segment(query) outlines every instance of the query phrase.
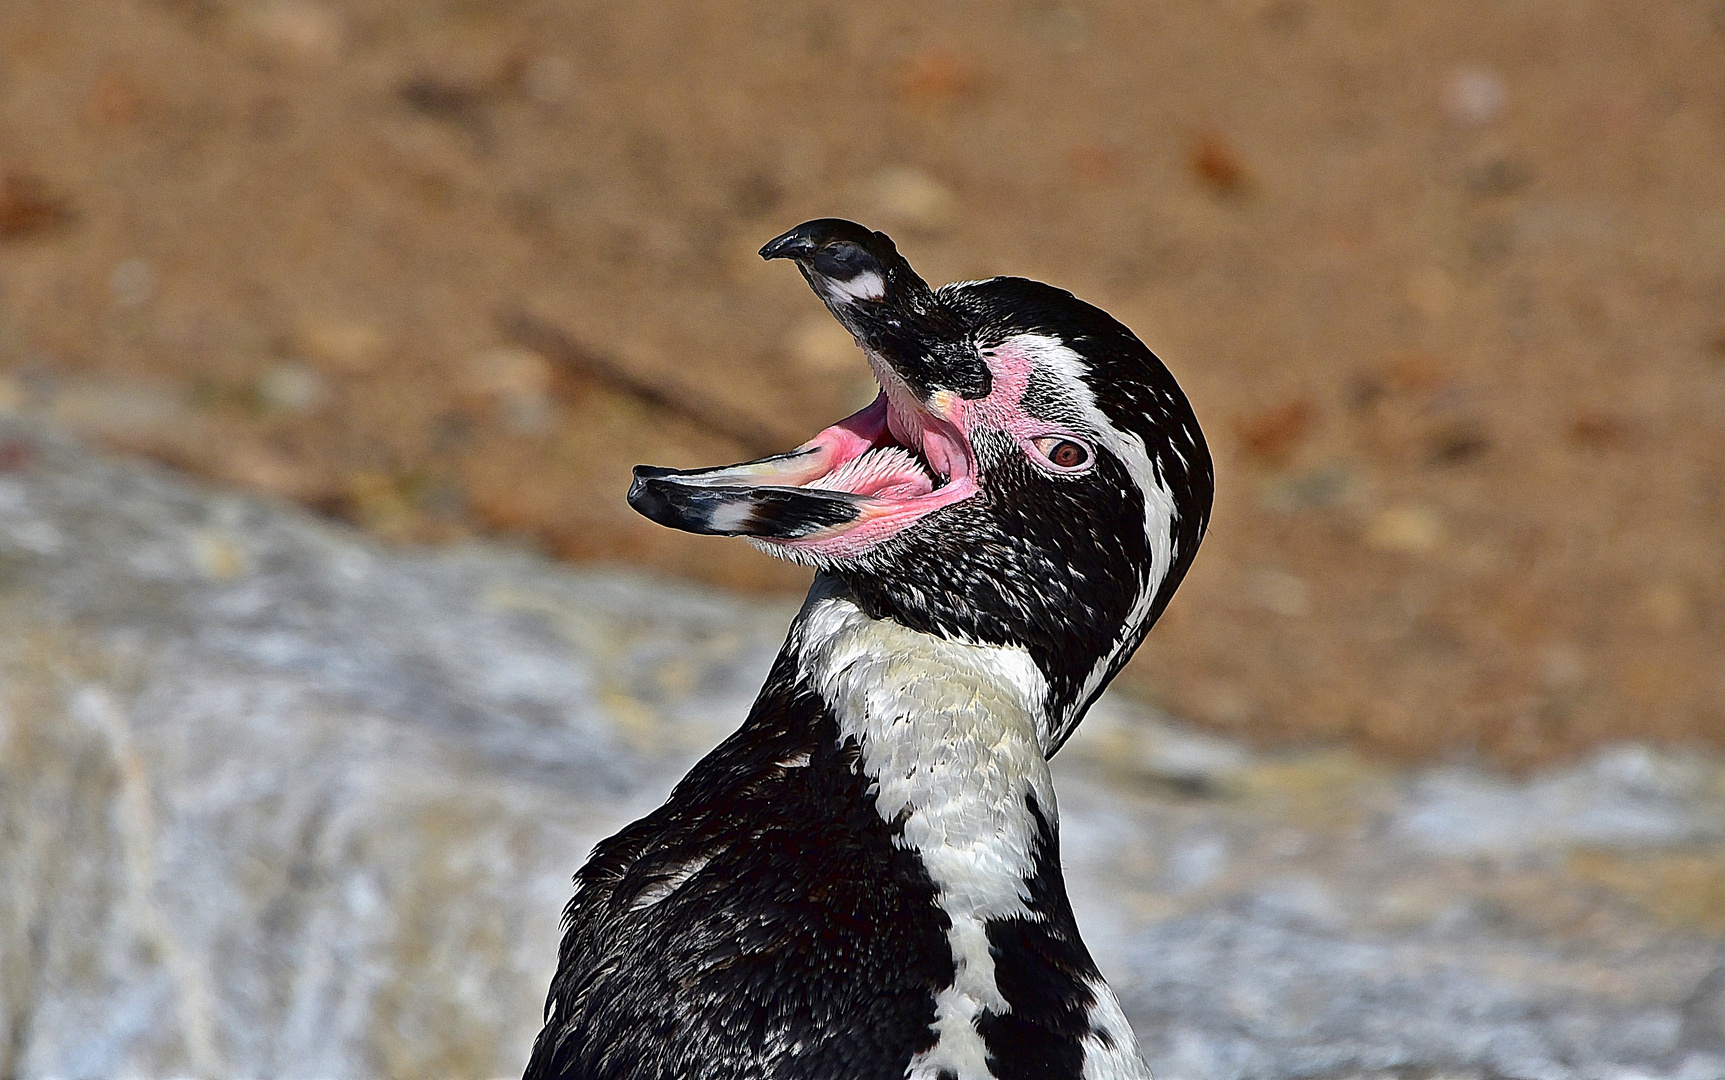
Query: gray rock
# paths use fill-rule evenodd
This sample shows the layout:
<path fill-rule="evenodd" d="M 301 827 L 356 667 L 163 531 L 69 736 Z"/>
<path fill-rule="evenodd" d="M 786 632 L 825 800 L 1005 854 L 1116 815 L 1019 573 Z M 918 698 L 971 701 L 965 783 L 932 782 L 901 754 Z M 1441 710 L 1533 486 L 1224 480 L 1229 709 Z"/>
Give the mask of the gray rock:
<path fill-rule="evenodd" d="M 1684 1046 L 1698 1050 L 1725 1054 L 1725 949 L 1722 949 L 1719 962 L 1697 987 L 1695 991 L 1684 1003 L 1681 1035 Z"/>
<path fill-rule="evenodd" d="M 693 756 L 732 727 L 751 699 L 789 613 L 616 575 L 570 575 L 519 553 L 394 554 L 292 510 L 200 491 L 155 469 L 100 461 L 22 427 L 0 429 L 16 466 L 0 476 L 0 822 L 7 868 L 0 900 L 0 1076 L 235 1074 L 280 1076 L 487 1075 L 519 1069 L 536 1028 L 571 873 L 594 841 L 654 805 Z"/>
<path fill-rule="evenodd" d="M 486 1076 L 518 1071 L 537 1026 L 571 874 L 593 842 L 658 803 L 685 767 L 740 720 L 790 619 L 791 606 L 732 598 L 613 572 L 573 571 L 506 549 L 397 552 L 288 508 L 207 491 L 156 468 L 96 458 L 38 428 L 0 422 L 0 1075 Z M 1119 990 L 1162 1080 L 1273 1078 L 1725 1078 L 1719 967 L 1725 923 L 1725 771 L 1715 761 L 1626 746 L 1575 768 L 1518 781 L 1463 767 L 1393 773 L 1339 753 L 1269 756 L 1184 730 L 1132 701 L 1107 698 L 1057 763 L 1069 885 L 1093 951 Z"/>

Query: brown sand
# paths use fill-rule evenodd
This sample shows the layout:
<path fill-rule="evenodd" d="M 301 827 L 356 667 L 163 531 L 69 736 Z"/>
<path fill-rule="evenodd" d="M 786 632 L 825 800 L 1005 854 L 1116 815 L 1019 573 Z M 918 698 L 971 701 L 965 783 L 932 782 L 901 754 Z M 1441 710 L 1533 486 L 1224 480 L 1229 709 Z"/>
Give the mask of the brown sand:
<path fill-rule="evenodd" d="M 0 407 L 45 413 L 114 445 L 326 509 L 403 542 L 513 533 L 573 559 L 623 560 L 745 587 L 794 589 L 803 575 L 736 544 L 677 536 L 632 517 L 621 499 L 631 463 L 708 464 L 800 439 L 869 395 L 866 370 L 791 271 L 754 258 L 759 243 L 806 217 L 842 213 L 888 229 L 931 281 L 1017 272 L 1061 284 L 1113 311 L 1164 357 L 1189 389 L 1218 456 L 1219 494 L 1213 532 L 1191 578 L 1125 682 L 1182 714 L 1267 741 L 1346 740 L 1386 755 L 1483 754 L 1518 765 L 1625 736 L 1725 744 L 1725 6 L 1715 2 L 1420 5 L 1362 2 L 827 4 L 510 0 L 8 0 L 0 25 Z M 720 421 L 716 430 L 569 362 L 575 353 Z"/>

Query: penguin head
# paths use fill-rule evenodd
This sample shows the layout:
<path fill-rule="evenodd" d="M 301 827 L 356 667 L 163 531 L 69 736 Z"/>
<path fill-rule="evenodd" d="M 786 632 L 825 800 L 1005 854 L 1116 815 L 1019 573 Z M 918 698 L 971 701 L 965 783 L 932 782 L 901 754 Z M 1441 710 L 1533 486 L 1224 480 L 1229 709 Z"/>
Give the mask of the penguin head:
<path fill-rule="evenodd" d="M 1207 525 L 1213 490 L 1212 462 L 1191 406 L 1168 370 L 1122 323 L 1063 290 L 1023 278 L 1003 277 L 930 289 L 884 234 L 838 218 L 801 224 L 763 247 L 763 258 L 793 260 L 816 293 L 856 340 L 882 389 L 873 403 L 789 452 L 725 468 L 681 471 L 638 466 L 630 504 L 656 522 L 693 532 L 746 536 L 764 551 L 817 568 L 840 581 L 868 614 L 951 640 L 1025 649 L 1046 681 L 1047 750 L 1056 750 L 1158 618 L 1190 564 Z"/>

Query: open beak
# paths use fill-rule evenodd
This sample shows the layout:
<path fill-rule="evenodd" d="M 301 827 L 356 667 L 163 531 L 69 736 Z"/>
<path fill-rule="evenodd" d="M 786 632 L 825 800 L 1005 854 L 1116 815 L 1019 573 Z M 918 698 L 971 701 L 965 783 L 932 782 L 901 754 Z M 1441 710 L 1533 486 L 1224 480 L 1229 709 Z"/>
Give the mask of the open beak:
<path fill-rule="evenodd" d="M 684 471 L 637 465 L 627 500 L 634 509 L 659 524 L 693 533 L 748 536 L 773 553 L 818 563 L 856 553 L 905 528 L 935 510 L 967 497 L 977 491 L 974 456 L 960 427 L 903 393 L 881 393 L 871 405 L 822 431 L 795 450 L 732 466 Z"/>
<path fill-rule="evenodd" d="M 943 325 L 926 325 L 934 296 L 883 235 L 841 219 L 818 219 L 803 224 L 768 243 L 760 253 L 766 259 L 790 259 L 862 347 L 883 390 L 871 405 L 821 432 L 794 450 L 729 467 L 683 471 L 637 466 L 628 498 L 630 506 L 657 523 L 695 533 L 746 536 L 771 553 L 823 566 L 861 552 L 941 508 L 977 492 L 976 458 L 948 390 L 935 390 L 923 371 L 927 340 L 939 340 Z"/>

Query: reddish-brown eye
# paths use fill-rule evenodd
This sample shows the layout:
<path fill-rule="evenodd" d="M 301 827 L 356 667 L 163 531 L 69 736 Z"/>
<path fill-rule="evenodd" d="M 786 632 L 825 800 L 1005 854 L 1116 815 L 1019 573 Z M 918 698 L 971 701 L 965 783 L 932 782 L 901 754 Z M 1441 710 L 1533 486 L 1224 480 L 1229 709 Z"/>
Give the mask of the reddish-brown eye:
<path fill-rule="evenodd" d="M 1081 444 L 1073 440 L 1054 437 L 1044 437 L 1034 440 L 1036 448 L 1052 464 L 1063 469 L 1078 469 L 1090 461 L 1090 452 Z"/>

